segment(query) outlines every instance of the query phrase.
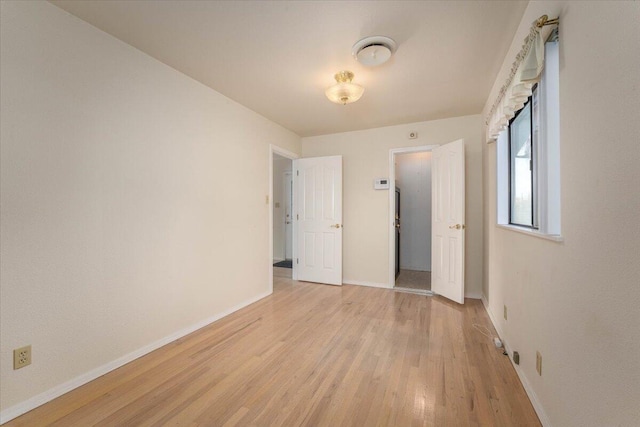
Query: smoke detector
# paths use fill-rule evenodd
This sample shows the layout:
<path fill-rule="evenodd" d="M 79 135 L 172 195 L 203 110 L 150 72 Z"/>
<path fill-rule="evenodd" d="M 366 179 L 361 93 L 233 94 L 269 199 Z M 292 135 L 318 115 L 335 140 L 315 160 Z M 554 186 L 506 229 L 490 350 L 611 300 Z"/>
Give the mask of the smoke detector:
<path fill-rule="evenodd" d="M 352 48 L 352 55 L 356 60 L 366 66 L 378 66 L 388 61 L 395 51 L 397 47 L 396 42 L 391 38 L 384 36 L 370 36 L 362 39 L 355 43 Z"/>

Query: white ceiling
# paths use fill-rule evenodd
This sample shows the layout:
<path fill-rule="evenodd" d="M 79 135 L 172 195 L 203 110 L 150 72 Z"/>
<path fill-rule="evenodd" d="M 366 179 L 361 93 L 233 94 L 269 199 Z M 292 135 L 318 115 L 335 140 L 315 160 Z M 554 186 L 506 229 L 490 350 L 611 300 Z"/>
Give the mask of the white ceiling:
<path fill-rule="evenodd" d="M 96 1 L 52 0 L 54 4 L 302 136 L 317 135 L 480 113 L 526 6 L 526 1 L 204 1 Z M 386 35 L 398 42 L 398 50 L 390 61 L 376 68 L 363 67 L 351 57 L 351 47 L 358 40 L 369 35 Z M 324 90 L 335 82 L 332 75 L 344 69 L 355 72 L 354 82 L 366 87 L 361 101 L 344 106 L 334 104 L 325 99 Z"/>

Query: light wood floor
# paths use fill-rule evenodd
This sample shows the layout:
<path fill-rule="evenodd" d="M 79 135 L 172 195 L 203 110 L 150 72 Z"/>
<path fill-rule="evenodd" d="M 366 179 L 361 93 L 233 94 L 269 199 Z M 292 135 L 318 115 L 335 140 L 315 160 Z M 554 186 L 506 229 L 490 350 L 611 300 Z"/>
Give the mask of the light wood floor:
<path fill-rule="evenodd" d="M 463 307 L 443 299 L 357 286 L 331 286 L 297 282 L 276 276 L 273 295 L 106 375 L 10 422 L 6 426 L 163 426 L 167 425 L 244 426 L 540 426 L 539 422 L 511 365 L 491 341 L 471 326 L 476 323 L 492 328 L 480 300 L 467 300 Z"/>
<path fill-rule="evenodd" d="M 401 269 L 395 283 L 395 287 L 399 287 L 404 288 L 426 290 L 431 290 L 431 271 L 418 271 Z"/>
<path fill-rule="evenodd" d="M 284 278 L 292 278 L 292 269 L 288 268 L 278 267 L 273 267 L 273 273 L 275 279 L 275 277 Z"/>

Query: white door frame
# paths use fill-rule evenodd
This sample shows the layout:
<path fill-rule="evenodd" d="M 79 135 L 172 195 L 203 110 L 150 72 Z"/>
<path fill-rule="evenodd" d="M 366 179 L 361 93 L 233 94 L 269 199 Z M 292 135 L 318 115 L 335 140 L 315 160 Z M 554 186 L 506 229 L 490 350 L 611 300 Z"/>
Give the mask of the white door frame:
<path fill-rule="evenodd" d="M 435 148 L 439 147 L 439 145 L 429 145 L 425 146 L 420 146 L 389 149 L 389 217 L 388 215 L 389 222 L 389 280 L 388 284 L 389 288 L 394 288 L 395 284 L 395 189 L 396 185 L 395 174 L 395 155 L 400 154 L 411 153 L 430 152 Z"/>
<path fill-rule="evenodd" d="M 273 169 L 274 153 L 293 161 L 301 156 L 275 145 L 271 144 L 269 146 L 269 180 L 269 190 L 267 204 L 269 209 L 268 220 L 268 228 L 269 232 L 268 245 L 268 252 L 269 256 L 268 265 L 269 288 L 271 293 L 273 292 L 273 178 Z M 297 251 L 296 244 L 296 234 L 295 227 L 293 227 L 292 234 L 293 243 L 292 248 L 292 252 L 294 259 Z M 294 262 L 292 270 L 292 277 L 295 281 L 297 278 L 297 269 Z M 295 190 L 292 205 L 295 210 Z"/>

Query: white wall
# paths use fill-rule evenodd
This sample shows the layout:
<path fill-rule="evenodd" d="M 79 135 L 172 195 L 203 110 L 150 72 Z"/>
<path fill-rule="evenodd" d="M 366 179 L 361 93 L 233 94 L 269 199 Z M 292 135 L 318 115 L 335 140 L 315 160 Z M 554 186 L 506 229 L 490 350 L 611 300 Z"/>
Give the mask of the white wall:
<path fill-rule="evenodd" d="M 400 265 L 402 269 L 422 271 L 431 271 L 431 152 L 421 152 L 419 153 L 397 154 L 395 158 L 396 178 L 396 186 L 400 188 L 401 237 L 400 242 Z"/>
<path fill-rule="evenodd" d="M 428 145 L 439 145 L 463 138 L 466 144 L 466 225 L 466 247 L 465 252 L 466 296 L 480 297 L 482 284 L 482 164 L 481 118 L 477 115 L 439 120 L 313 137 L 302 138 L 302 157 L 343 155 L 343 281 L 389 287 L 389 197 L 388 191 L 373 190 L 374 178 L 389 177 L 389 149 Z M 418 131 L 418 139 L 408 139 L 409 131 Z"/>
<path fill-rule="evenodd" d="M 496 144 L 484 145 L 485 177 L 485 270 L 484 293 L 492 317 L 510 348 L 519 351 L 521 360 L 518 371 L 532 395 L 544 423 L 555 426 L 637 426 L 640 419 L 640 240 L 640 120 L 640 2 L 595 2 L 549 1 L 530 2 L 485 109 L 486 113 L 508 72 L 532 21 L 541 15 L 560 16 L 560 119 L 562 243 L 544 240 L 496 227 Z M 535 356 L 537 349 L 543 355 L 543 374 L 539 377 L 535 369 Z M 503 320 L 503 304 L 508 305 L 508 321 Z"/>
<path fill-rule="evenodd" d="M 85 379 L 145 348 L 269 293 L 268 205 L 264 202 L 269 190 L 269 143 L 298 153 L 301 139 L 294 134 L 46 2 L 1 2 L 1 259 L 0 406 L 3 420 L 61 390 L 60 385 L 85 374 Z M 12 367 L 12 349 L 28 344 L 33 346 L 33 365 L 14 371 Z"/>
<path fill-rule="evenodd" d="M 284 189 L 284 173 L 292 171 L 292 160 L 275 154 L 273 163 L 273 255 L 274 260 L 285 260 L 285 215 L 286 195 Z"/>

